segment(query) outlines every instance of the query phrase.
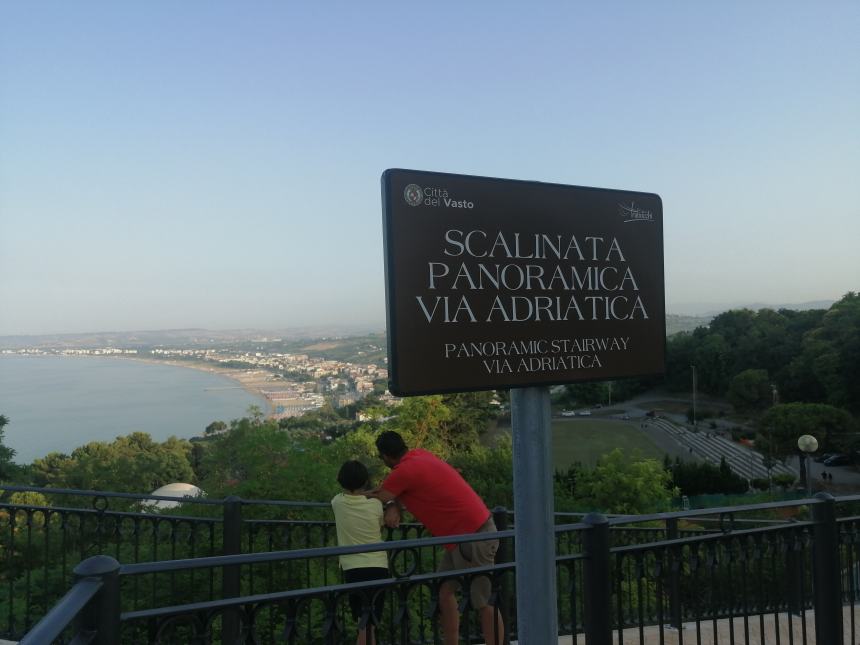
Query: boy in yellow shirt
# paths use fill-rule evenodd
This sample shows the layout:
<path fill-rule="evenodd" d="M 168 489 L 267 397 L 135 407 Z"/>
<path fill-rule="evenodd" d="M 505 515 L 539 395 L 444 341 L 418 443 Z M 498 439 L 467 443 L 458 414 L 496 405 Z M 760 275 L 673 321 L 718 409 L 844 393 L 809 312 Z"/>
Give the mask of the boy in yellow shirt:
<path fill-rule="evenodd" d="M 383 508 L 379 499 L 369 499 L 364 495 L 369 479 L 367 468 L 360 461 L 347 461 L 341 467 L 337 479 L 344 490 L 330 501 L 335 516 L 338 545 L 342 546 L 382 542 Z M 390 578 L 386 551 L 377 551 L 339 556 L 339 563 L 344 572 L 344 579 L 347 584 Z M 363 628 L 360 622 L 356 645 L 374 645 L 373 620 L 369 619 Z M 349 599 L 354 618 L 359 622 L 362 613 L 363 602 L 361 593 L 352 593 Z M 381 616 L 384 598 L 380 592 L 373 602 L 373 612 L 377 617 Z"/>

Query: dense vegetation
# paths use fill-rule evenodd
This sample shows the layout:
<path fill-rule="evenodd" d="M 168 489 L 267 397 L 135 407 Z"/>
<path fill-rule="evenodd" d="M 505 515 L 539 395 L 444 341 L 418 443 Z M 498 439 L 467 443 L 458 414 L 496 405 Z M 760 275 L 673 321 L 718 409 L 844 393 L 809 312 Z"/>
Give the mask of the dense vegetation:
<path fill-rule="evenodd" d="M 146 493 L 175 480 L 196 483 L 212 498 L 278 499 L 326 501 L 339 490 L 335 476 L 343 461 L 356 458 L 368 465 L 374 484 L 387 472 L 376 454 L 374 439 L 382 429 L 398 430 L 410 446 L 430 449 L 459 469 L 490 507 L 513 507 L 512 454 L 510 439 L 503 433 L 490 440 L 508 393 L 483 392 L 410 398 L 393 407 L 383 406 L 374 395 L 345 409 L 326 406 L 305 416 L 277 421 L 267 419 L 255 408 L 244 419 L 211 422 L 202 440 L 189 441 L 172 438 L 159 443 L 143 432 L 79 447 L 70 454 L 51 453 L 27 466 L 14 465 L 14 452 L 3 445 L 3 432 L 10 420 L 0 414 L 0 480 L 51 487 Z M 569 386 L 556 395 L 559 405 L 587 405 L 623 401 L 659 384 L 688 393 L 694 364 L 700 390 L 733 403 L 732 421 L 745 425 L 741 433 L 755 432 L 757 446 L 771 456 L 793 454 L 799 434 L 815 434 L 824 450 L 857 448 L 860 350 L 860 297 L 851 292 L 827 311 L 730 311 L 716 317 L 709 326 L 669 337 L 666 379 L 636 379 Z M 67 588 L 68 565 L 94 549 L 109 548 L 123 562 L 160 557 L 192 557 L 220 551 L 218 536 L 193 551 L 195 540 L 166 529 L 170 511 L 153 522 L 134 520 L 103 525 L 96 511 L 85 508 L 61 518 L 55 507 L 79 505 L 72 498 L 6 491 L 0 521 L 4 528 L 0 548 L 6 567 L 0 582 L 11 591 L 0 607 L 11 628 L 45 611 Z M 667 509 L 674 495 L 745 494 L 749 484 L 722 465 L 635 459 L 615 448 L 589 469 L 576 464 L 554 474 L 555 510 L 633 514 Z M 200 582 L 180 576 L 167 585 L 154 580 L 143 590 L 154 604 L 193 600 Z M 302 578 L 287 566 L 268 579 L 273 588 L 298 588 L 323 584 L 331 562 L 302 566 Z M 254 505 L 244 510 L 245 517 L 312 518 L 317 514 L 331 519 L 325 509 L 286 510 L 284 506 Z M 370 337 L 342 350 L 365 356 L 379 348 Z M 272 549 L 271 536 L 245 537 L 248 550 Z M 138 510 L 136 500 L 112 500 L 111 510 Z M 194 515 L 217 516 L 220 507 L 194 508 Z M 54 505 L 53 509 L 29 511 L 14 508 L 16 504 L 25 507 Z M 765 490 L 772 483 L 763 479 L 752 485 Z M 773 484 L 789 486 L 794 479 L 790 476 Z M 30 602 L 33 588 L 42 589 L 42 595 Z M 138 554 L 138 543 L 150 545 Z"/>
<path fill-rule="evenodd" d="M 693 332 L 676 334 L 668 339 L 666 385 L 679 390 L 688 389 L 691 381 L 691 366 L 696 366 L 699 390 L 713 395 L 729 397 L 738 408 L 760 410 L 776 401 L 789 402 L 822 403 L 845 409 L 854 414 L 860 413 L 860 294 L 850 292 L 828 310 L 732 310 L 716 316 L 708 327 L 700 327 Z"/>
<path fill-rule="evenodd" d="M 383 429 L 395 429 L 405 436 L 410 445 L 430 449 L 457 466 L 491 505 L 512 506 L 511 450 L 509 441 L 480 441 L 499 413 L 498 401 L 506 402 L 506 393 L 482 392 L 406 399 L 393 409 L 380 405 L 373 396 L 358 404 L 337 410 L 329 406 L 297 418 L 268 422 L 256 409 L 245 419 L 209 424 L 204 441 L 169 440 L 160 444 L 141 432 L 109 442 L 92 442 L 66 455 L 51 453 L 23 470 L 12 463 L 14 453 L 2 445 L 3 428 L 9 420 L 0 415 L 0 478 L 47 486 L 146 492 L 175 480 L 198 483 L 210 496 L 239 495 L 249 498 L 324 501 L 336 491 L 335 474 L 342 461 L 356 457 L 366 463 L 377 481 L 385 474 L 374 447 L 374 436 Z M 559 403 L 590 404 L 624 400 L 658 384 L 688 392 L 694 365 L 700 391 L 731 400 L 736 411 L 754 421 L 760 446 L 775 456 L 791 454 L 798 434 L 814 433 L 825 450 L 856 448 L 857 414 L 860 409 L 860 305 L 859 294 L 849 293 L 827 310 L 734 310 L 718 315 L 709 326 L 669 337 L 666 379 L 627 379 L 610 383 L 588 383 L 569 386 L 559 394 Z M 722 471 L 706 474 L 703 467 L 676 464 L 663 468 L 646 461 L 631 464 L 619 453 L 612 453 L 590 471 L 577 466 L 555 476 L 558 510 L 646 511 L 666 504 L 676 487 L 686 494 L 696 494 L 705 480 L 723 492 L 734 492 L 742 486 Z M 380 339 L 361 338 L 349 349 L 364 352 Z M 359 410 L 372 421 L 356 421 Z"/>

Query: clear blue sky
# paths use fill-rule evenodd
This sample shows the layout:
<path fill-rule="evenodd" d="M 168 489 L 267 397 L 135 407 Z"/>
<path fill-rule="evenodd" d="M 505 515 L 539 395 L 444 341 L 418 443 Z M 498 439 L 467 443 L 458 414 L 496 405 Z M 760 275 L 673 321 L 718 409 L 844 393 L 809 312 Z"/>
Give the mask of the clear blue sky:
<path fill-rule="evenodd" d="M 198 2 L 8 2 L 0 5 L 0 335 L 189 327 L 285 327 L 324 323 L 384 324 L 384 290 L 379 175 L 391 166 L 658 192 L 664 201 L 666 290 L 669 313 L 693 311 L 699 302 L 714 306 L 834 299 L 860 285 L 860 2 L 629 2 L 596 3 Z"/>

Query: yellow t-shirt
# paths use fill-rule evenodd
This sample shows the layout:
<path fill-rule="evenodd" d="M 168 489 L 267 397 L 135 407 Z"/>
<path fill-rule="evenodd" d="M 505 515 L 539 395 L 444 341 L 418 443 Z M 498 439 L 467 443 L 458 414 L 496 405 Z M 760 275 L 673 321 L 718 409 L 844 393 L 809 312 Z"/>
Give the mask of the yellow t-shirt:
<path fill-rule="evenodd" d="M 383 508 L 379 499 L 369 499 L 362 495 L 352 495 L 340 493 L 330 501 L 335 516 L 337 537 L 339 546 L 344 546 L 377 543 L 382 541 L 381 528 L 383 521 Z M 389 568 L 386 551 L 353 554 L 339 556 L 340 567 L 345 570 L 362 567 L 374 567 Z"/>

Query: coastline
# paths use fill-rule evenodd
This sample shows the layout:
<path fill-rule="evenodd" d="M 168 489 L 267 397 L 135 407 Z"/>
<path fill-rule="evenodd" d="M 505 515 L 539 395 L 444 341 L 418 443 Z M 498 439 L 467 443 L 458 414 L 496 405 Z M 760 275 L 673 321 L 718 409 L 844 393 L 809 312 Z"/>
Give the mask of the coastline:
<path fill-rule="evenodd" d="M 92 442 L 109 442 L 136 432 L 148 433 L 156 443 L 165 441 L 171 436 L 186 439 L 204 435 L 205 428 L 215 420 L 225 421 L 248 416 L 248 405 L 254 405 L 267 415 L 271 406 L 260 390 L 247 383 L 242 373 L 172 362 L 167 367 L 187 367 L 195 371 L 146 369 L 130 361 L 105 361 L 93 360 L 112 356 L 30 355 L 0 355 L 0 389 L 3 393 L 1 411 L 11 422 L 4 429 L 4 445 L 14 450 L 13 463 L 25 465 L 54 452 L 69 455 L 75 450 Z M 253 376 L 261 381 L 270 374 L 259 373 Z M 156 365 L 163 361 L 145 361 Z"/>
<path fill-rule="evenodd" d="M 207 365 L 205 363 L 167 359 L 163 360 L 124 355 L 119 356 L 105 356 L 105 358 L 112 358 L 133 361 L 155 365 L 169 365 L 175 367 L 181 367 L 223 376 L 238 384 L 238 387 L 263 401 L 268 408 L 263 413 L 268 417 L 274 415 L 275 407 L 272 401 L 264 394 L 261 386 L 264 382 L 256 378 L 241 378 L 241 376 L 248 376 L 271 373 L 264 370 L 245 370 Z"/>

